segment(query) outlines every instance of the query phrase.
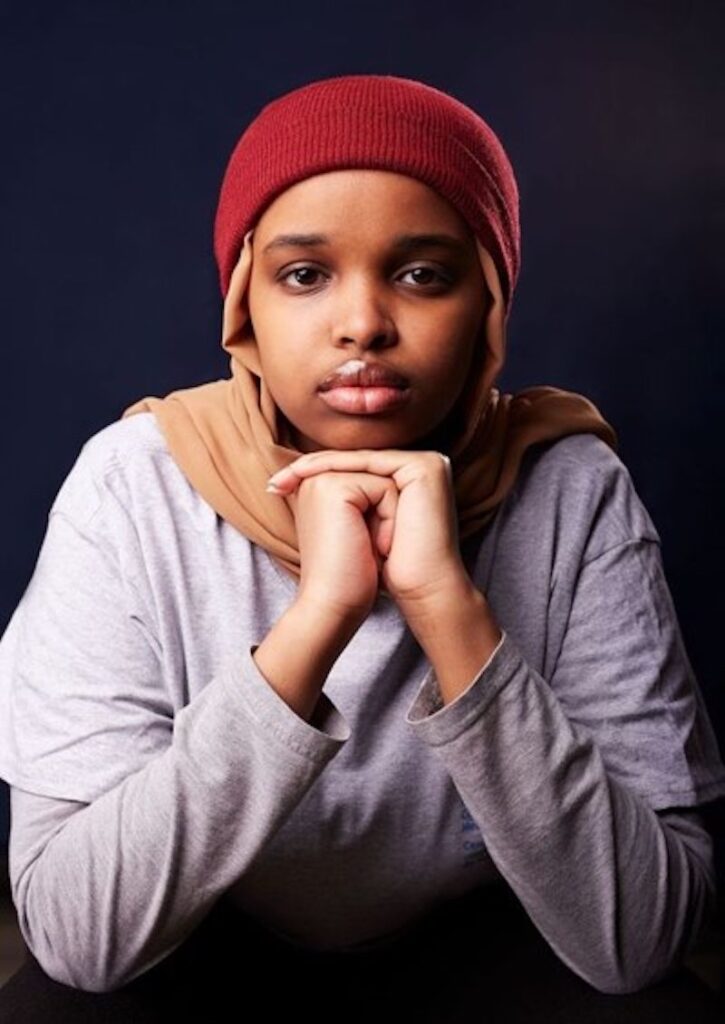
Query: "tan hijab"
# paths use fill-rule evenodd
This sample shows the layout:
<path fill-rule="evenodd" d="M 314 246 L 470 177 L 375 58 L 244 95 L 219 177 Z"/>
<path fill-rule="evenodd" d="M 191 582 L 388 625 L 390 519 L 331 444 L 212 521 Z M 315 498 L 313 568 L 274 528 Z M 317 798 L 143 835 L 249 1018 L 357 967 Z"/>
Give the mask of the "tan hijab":
<path fill-rule="evenodd" d="M 246 235 L 224 302 L 222 347 L 230 353 L 232 377 L 169 393 L 164 399 L 149 395 L 123 410 L 122 418 L 149 410 L 155 414 L 171 453 L 190 483 L 222 518 L 269 552 L 297 580 L 301 575 L 295 523 L 296 494 L 281 496 L 265 492 L 268 477 L 301 455 L 289 438 L 286 423 L 265 384 L 249 317 L 246 296 L 252 260 L 252 229 Z M 478 252 L 491 299 L 485 318 L 475 369 L 454 410 L 458 427 L 447 453 L 451 459 L 460 541 L 486 524 L 515 482 L 524 451 L 532 444 L 582 432 L 593 432 L 617 451 L 617 434 L 591 401 L 579 394 L 544 385 L 531 387 L 514 394 L 502 394 L 492 385 L 503 365 L 505 354 L 505 326 L 504 305 L 497 269 L 489 253 L 477 239 Z"/>

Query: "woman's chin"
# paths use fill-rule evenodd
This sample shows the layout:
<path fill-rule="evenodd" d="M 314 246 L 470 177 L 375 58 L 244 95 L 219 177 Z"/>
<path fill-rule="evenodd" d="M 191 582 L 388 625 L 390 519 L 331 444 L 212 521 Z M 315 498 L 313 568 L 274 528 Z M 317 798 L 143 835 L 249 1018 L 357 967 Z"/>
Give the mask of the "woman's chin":
<path fill-rule="evenodd" d="M 430 450 L 448 453 L 452 446 L 454 439 L 460 431 L 461 425 L 454 414 L 449 414 L 441 423 L 421 437 L 406 446 L 414 450 Z"/>
<path fill-rule="evenodd" d="M 412 439 L 401 436 L 396 437 L 389 430 L 377 432 L 371 429 L 372 424 L 369 418 L 358 429 L 345 431 L 341 429 L 335 436 L 327 441 L 306 435 L 297 428 L 280 411 L 279 418 L 279 436 L 281 444 L 303 453 L 329 449 L 352 450 L 363 448 L 392 448 L 416 450 L 434 450 L 447 453 L 460 427 L 455 414 L 449 414 L 444 420 L 431 430 L 420 436 Z"/>

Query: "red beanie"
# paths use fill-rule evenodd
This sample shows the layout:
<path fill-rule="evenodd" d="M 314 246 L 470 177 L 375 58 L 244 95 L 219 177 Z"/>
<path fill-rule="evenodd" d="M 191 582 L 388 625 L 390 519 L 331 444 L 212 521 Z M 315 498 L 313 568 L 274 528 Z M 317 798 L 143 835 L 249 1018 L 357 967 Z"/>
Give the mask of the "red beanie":
<path fill-rule="evenodd" d="M 355 74 L 314 81 L 268 103 L 246 129 L 233 150 L 222 181 L 214 228 L 214 247 L 222 293 L 225 297 L 244 237 L 274 198 L 294 183 L 324 171 L 345 168 L 383 169 L 408 174 L 435 189 L 460 212 L 492 257 L 497 268 L 508 315 L 520 264 L 519 195 L 512 167 L 496 134 L 477 113 L 454 97 L 420 81 L 389 75 Z"/>

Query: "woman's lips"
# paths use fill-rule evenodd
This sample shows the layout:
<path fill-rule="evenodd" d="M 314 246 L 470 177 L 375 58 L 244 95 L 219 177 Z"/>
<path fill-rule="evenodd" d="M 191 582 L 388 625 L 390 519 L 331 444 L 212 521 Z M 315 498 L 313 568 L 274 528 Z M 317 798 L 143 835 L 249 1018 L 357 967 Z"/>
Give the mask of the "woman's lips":
<path fill-rule="evenodd" d="M 337 387 L 349 387 L 353 386 L 366 387 L 406 388 L 410 383 L 407 378 L 392 368 L 381 362 L 352 358 L 340 365 L 323 380 L 319 386 L 319 391 L 324 392 Z"/>
<path fill-rule="evenodd" d="M 320 397 L 332 408 L 340 412 L 365 415 L 389 411 L 400 407 L 408 401 L 410 394 L 410 389 L 406 388 L 379 386 L 345 386 L 339 385 L 326 390 L 320 390 Z"/>
<path fill-rule="evenodd" d="M 381 362 L 352 358 L 340 365 L 322 381 L 318 389 L 321 397 L 331 408 L 344 413 L 368 415 L 393 410 L 403 405 L 408 401 L 410 393 L 409 381 L 394 369 Z"/>

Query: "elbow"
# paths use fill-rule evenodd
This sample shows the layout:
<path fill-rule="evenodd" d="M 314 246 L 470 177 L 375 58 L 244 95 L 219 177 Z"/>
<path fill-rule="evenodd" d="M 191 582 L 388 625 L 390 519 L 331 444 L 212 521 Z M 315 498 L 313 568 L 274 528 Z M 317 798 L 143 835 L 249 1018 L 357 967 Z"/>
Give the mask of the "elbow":
<path fill-rule="evenodd" d="M 688 828 L 687 842 L 681 844 L 680 871 L 673 868 L 662 876 L 668 879 L 669 898 L 662 901 L 662 913 L 650 917 L 648 925 L 640 918 L 640 927 L 632 929 L 631 936 L 626 945 L 619 942 L 613 956 L 607 957 L 596 977 L 586 978 L 598 991 L 608 994 L 632 994 L 659 984 L 687 967 L 689 954 L 696 948 L 706 929 L 717 913 L 717 887 L 711 840 L 703 828 L 693 832 L 694 825 L 678 823 L 679 829 Z M 624 929 L 617 928 L 612 931 L 621 936 Z M 671 866 L 677 863 L 673 856 L 670 861 Z"/>
<path fill-rule="evenodd" d="M 80 991 L 97 994 L 112 993 L 122 988 L 128 983 L 127 979 L 98 972 L 86 972 L 82 970 L 70 973 L 70 981 L 65 983 Z"/>
<path fill-rule="evenodd" d="M 665 935 L 648 949 L 644 942 L 636 949 L 630 948 L 627 954 L 615 957 L 602 964 L 598 970 L 582 975 L 590 985 L 603 994 L 621 995 L 632 994 L 649 988 L 668 979 L 686 967 L 689 954 L 697 945 L 704 931 L 716 914 L 717 894 L 713 872 L 704 871 L 699 874 L 700 883 L 692 900 L 686 927 L 677 936 L 675 928 L 667 928 Z"/>
<path fill-rule="evenodd" d="M 17 920 L 19 929 L 28 950 L 46 976 L 58 983 L 77 990 L 90 993 L 108 993 L 120 988 L 127 980 L 117 972 L 110 969 L 110 961 L 99 954 L 102 944 L 93 941 L 92 936 L 85 940 L 66 928 L 61 934 L 48 925 L 46 914 L 34 912 L 31 901 L 17 901 Z"/>
<path fill-rule="evenodd" d="M 27 918 L 18 917 L 20 929 L 27 947 L 41 969 L 50 979 L 70 988 L 83 992 L 98 994 L 112 993 L 126 986 L 147 970 L 149 965 L 140 966 L 116 961 L 112 958 L 101 955 L 98 948 L 90 948 L 93 943 L 78 943 L 50 934 L 45 927 L 30 927 Z"/>
<path fill-rule="evenodd" d="M 68 941 L 66 932 L 62 938 L 49 932 L 43 925 L 31 924 L 28 915 L 24 913 L 18 915 L 18 923 L 26 945 L 43 972 L 51 979 L 63 985 L 82 992 L 98 994 L 112 993 L 126 987 L 161 962 L 183 942 L 183 938 L 178 939 L 170 948 L 157 951 L 155 956 L 144 960 L 122 960 L 110 955 L 110 951 L 92 935 L 85 941 Z"/>
<path fill-rule="evenodd" d="M 636 993 L 653 986 L 664 980 L 676 971 L 679 965 L 670 964 L 665 967 L 661 966 L 655 970 L 649 971 L 639 968 L 635 970 L 611 970 L 586 977 L 587 982 L 600 993 L 612 995 L 624 995 Z"/>
<path fill-rule="evenodd" d="M 653 952 L 648 960 L 644 950 L 630 956 L 626 959 L 599 965 L 597 969 L 579 973 L 594 988 L 603 994 L 622 995 L 632 994 L 659 984 L 680 971 L 687 966 L 687 953 L 694 943 L 690 942 L 684 947 L 665 955 L 658 956 Z"/>
<path fill-rule="evenodd" d="M 55 962 L 51 965 L 41 964 L 45 973 L 54 980 L 58 982 L 81 992 L 97 994 L 109 993 L 114 991 L 121 986 L 112 979 L 102 975 L 98 975 L 78 970 L 76 966 L 68 970 L 68 965 L 58 966 Z"/>
<path fill-rule="evenodd" d="M 60 973 L 45 973 L 64 984 L 84 992 L 100 994 L 112 993 L 125 988 L 147 973 L 159 963 L 168 957 L 169 951 L 164 951 L 148 963 L 138 966 L 127 966 L 123 969 L 112 971 L 102 964 L 96 965 L 76 961 L 71 968 L 65 963 L 60 969 Z M 172 948 L 172 952 L 182 943 L 178 942 Z"/>
<path fill-rule="evenodd" d="M 76 953 L 72 960 L 66 959 L 46 942 L 38 942 L 21 926 L 21 930 L 28 950 L 46 976 L 61 985 L 81 991 L 92 993 L 103 993 L 112 991 L 117 987 L 114 980 L 101 972 L 88 968 L 82 953 Z"/>
<path fill-rule="evenodd" d="M 88 993 L 101 994 L 114 992 L 128 984 L 130 979 L 124 974 L 107 970 L 79 951 L 75 951 L 72 959 L 57 954 L 46 944 L 39 946 L 30 944 L 26 938 L 26 944 L 40 967 L 50 979 L 75 990 Z"/>
<path fill-rule="evenodd" d="M 60 984 L 83 992 L 101 994 L 114 992 L 124 987 L 168 955 L 183 940 L 179 939 L 169 948 L 157 949 L 153 958 L 147 951 L 145 957 L 134 955 L 134 949 L 141 948 L 137 937 L 126 936 L 125 942 L 107 923 L 110 915 L 74 916 L 67 902 L 57 897 L 57 889 L 45 890 L 42 886 L 42 877 L 30 870 L 15 878 L 13 900 L 17 913 L 17 923 L 27 949 L 46 976 Z"/>
<path fill-rule="evenodd" d="M 61 949 L 53 936 L 44 928 L 31 927 L 26 916 L 18 916 L 20 930 L 28 950 L 46 976 L 57 983 L 83 992 L 94 993 L 104 993 L 111 992 L 120 987 L 123 981 L 108 973 L 79 947 Z"/>
<path fill-rule="evenodd" d="M 119 942 L 109 929 L 103 929 L 96 923 L 83 925 L 69 917 L 48 913 L 48 904 L 44 902 L 40 908 L 34 906 L 28 890 L 24 888 L 23 893 L 17 892 L 16 901 L 18 925 L 27 948 L 41 969 L 50 979 L 63 985 L 83 992 L 99 994 L 111 993 L 123 988 L 167 958 L 185 939 L 181 935 L 171 946 L 157 948 L 152 955 L 147 948 L 144 956 L 132 956 L 133 944 L 129 942 Z"/>

